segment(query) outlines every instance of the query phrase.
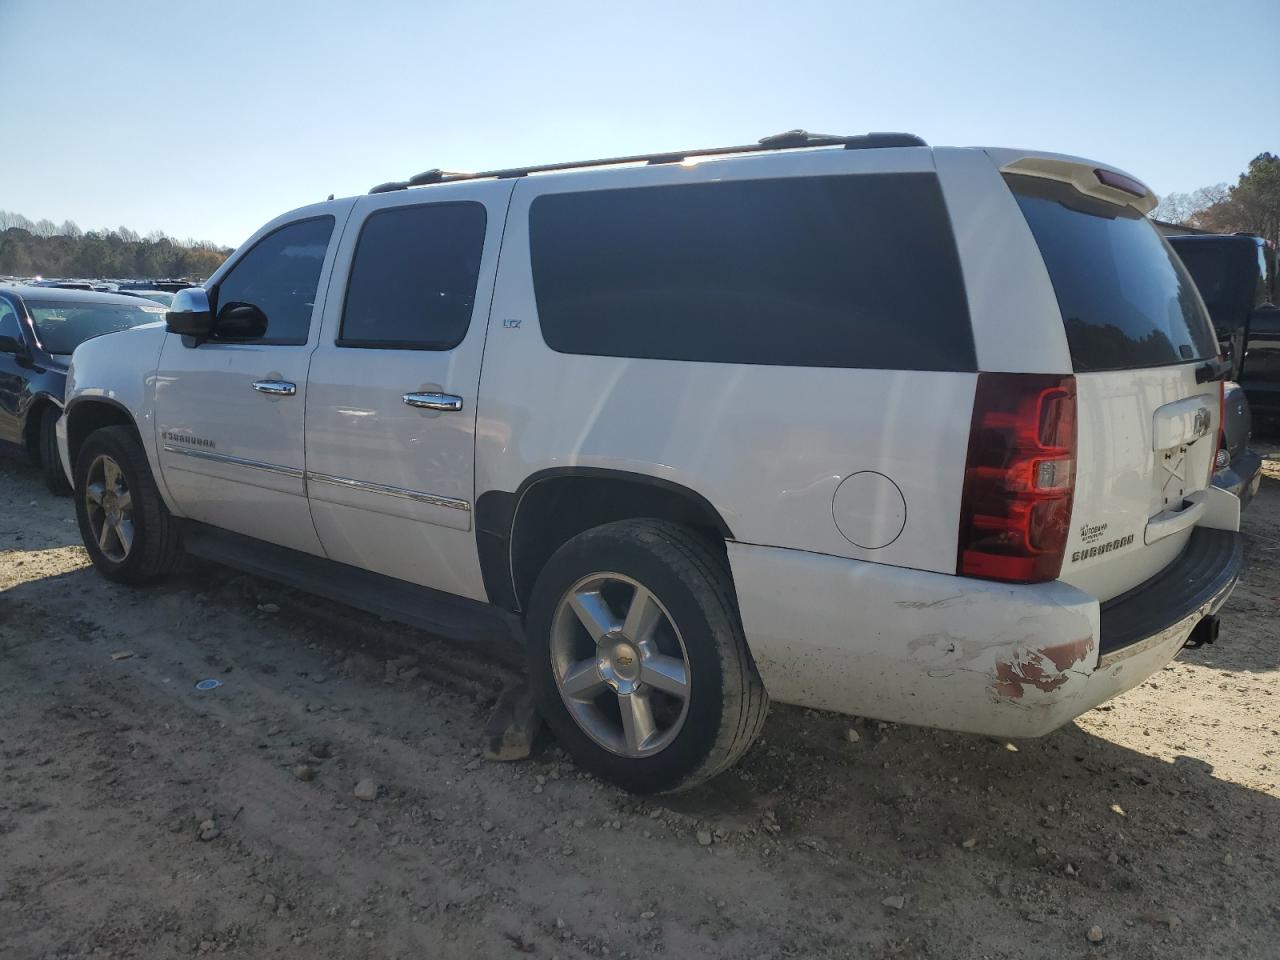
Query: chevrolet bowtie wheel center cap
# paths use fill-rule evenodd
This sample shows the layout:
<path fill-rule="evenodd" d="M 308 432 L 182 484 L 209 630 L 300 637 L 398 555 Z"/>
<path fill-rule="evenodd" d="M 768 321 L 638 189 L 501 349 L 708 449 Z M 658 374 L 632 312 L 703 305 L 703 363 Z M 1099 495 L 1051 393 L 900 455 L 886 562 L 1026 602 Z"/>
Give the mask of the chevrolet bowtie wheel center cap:
<path fill-rule="evenodd" d="M 602 638 L 599 645 L 598 658 L 601 676 L 609 686 L 621 693 L 628 693 L 638 688 L 639 682 L 641 653 L 627 638 L 617 634 L 610 634 Z"/>

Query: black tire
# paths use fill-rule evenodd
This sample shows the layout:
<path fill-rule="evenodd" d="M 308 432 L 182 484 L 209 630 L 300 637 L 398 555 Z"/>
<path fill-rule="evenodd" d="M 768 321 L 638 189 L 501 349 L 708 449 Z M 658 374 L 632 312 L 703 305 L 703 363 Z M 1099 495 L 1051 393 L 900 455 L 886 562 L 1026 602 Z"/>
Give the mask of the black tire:
<path fill-rule="evenodd" d="M 165 577 L 180 561 L 182 550 L 177 524 L 160 497 L 144 451 L 136 432 L 129 426 L 116 425 L 98 429 L 86 439 L 76 459 L 74 496 L 77 518 L 84 543 L 94 565 L 102 575 L 114 581 L 134 585 L 150 583 Z M 106 556 L 94 533 L 89 514 L 87 491 L 90 470 L 101 455 L 109 456 L 120 469 L 132 503 L 132 544 L 121 560 Z"/>
<path fill-rule="evenodd" d="M 648 519 L 614 522 L 582 533 L 562 546 L 547 563 L 534 586 L 526 622 L 531 683 L 540 713 L 559 741 L 579 766 L 634 793 L 656 793 L 686 789 L 713 777 L 734 763 L 761 732 L 769 701 L 745 641 L 730 573 L 724 555 L 696 531 L 670 522 Z M 627 757 L 607 749 L 581 727 L 561 695 L 553 663 L 552 626 L 562 599 L 582 578 L 606 571 L 632 578 L 655 596 L 680 634 L 688 663 L 689 696 L 683 721 L 670 743 L 652 755 Z"/>
<path fill-rule="evenodd" d="M 73 489 L 65 474 L 58 451 L 55 428 L 62 412 L 50 403 L 42 410 L 39 428 L 39 453 L 40 465 L 46 485 L 49 491 L 57 496 L 69 496 Z"/>

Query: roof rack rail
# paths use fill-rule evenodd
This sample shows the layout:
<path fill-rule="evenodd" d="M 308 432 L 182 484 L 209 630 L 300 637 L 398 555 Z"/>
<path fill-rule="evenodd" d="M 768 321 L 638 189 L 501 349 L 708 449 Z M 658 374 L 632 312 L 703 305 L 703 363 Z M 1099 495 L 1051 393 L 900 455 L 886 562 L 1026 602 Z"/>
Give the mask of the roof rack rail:
<path fill-rule="evenodd" d="M 652 165 L 680 162 L 692 157 L 702 157 L 818 147 L 841 147 L 845 149 L 868 149 L 927 146 L 926 142 L 915 134 L 884 132 L 847 136 L 815 134 L 797 129 L 763 138 L 755 144 L 709 148 L 558 163 L 475 172 L 452 172 L 434 168 L 415 175 L 404 181 L 393 181 L 380 184 L 370 189 L 369 194 L 392 192 L 418 186 L 463 180 L 516 178 L 530 174 L 619 165 L 645 163 Z"/>

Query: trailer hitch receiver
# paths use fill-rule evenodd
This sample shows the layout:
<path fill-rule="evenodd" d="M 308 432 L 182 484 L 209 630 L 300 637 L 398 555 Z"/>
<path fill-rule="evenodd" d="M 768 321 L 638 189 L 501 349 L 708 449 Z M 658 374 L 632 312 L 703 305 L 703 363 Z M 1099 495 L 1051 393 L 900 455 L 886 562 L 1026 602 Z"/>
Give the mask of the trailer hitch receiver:
<path fill-rule="evenodd" d="M 1184 648 L 1191 649 L 1198 648 L 1206 644 L 1213 644 L 1218 637 L 1220 629 L 1220 618 L 1216 615 L 1208 615 L 1200 620 L 1193 629 L 1184 644 Z"/>

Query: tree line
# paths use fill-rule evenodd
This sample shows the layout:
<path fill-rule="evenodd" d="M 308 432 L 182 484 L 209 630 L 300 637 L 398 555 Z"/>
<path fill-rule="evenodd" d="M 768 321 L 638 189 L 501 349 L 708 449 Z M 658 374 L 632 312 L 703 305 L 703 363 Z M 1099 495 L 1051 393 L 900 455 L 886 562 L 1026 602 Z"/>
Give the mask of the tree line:
<path fill-rule="evenodd" d="M 1204 187 L 1190 193 L 1171 193 L 1150 214 L 1156 219 L 1218 233 L 1246 232 L 1258 234 L 1275 246 L 1280 246 L 1280 156 L 1265 151 L 1255 157 L 1233 187 L 1225 183 Z"/>
<path fill-rule="evenodd" d="M 156 230 L 144 237 L 124 226 L 111 230 L 83 230 L 70 219 L 58 226 L 48 219 L 32 221 L 23 215 L 0 210 L 0 275 L 76 278 L 153 278 L 170 277 L 204 280 L 232 253 L 232 249 L 206 242 L 191 240 L 180 241 Z"/>

